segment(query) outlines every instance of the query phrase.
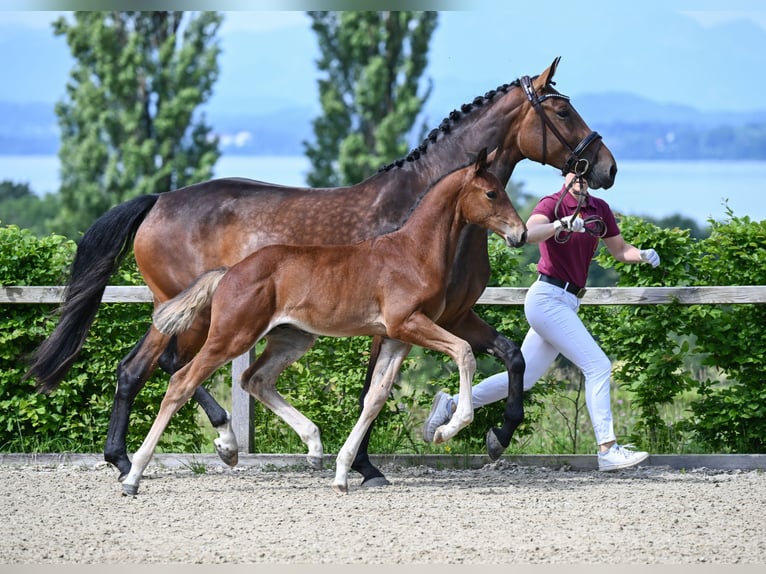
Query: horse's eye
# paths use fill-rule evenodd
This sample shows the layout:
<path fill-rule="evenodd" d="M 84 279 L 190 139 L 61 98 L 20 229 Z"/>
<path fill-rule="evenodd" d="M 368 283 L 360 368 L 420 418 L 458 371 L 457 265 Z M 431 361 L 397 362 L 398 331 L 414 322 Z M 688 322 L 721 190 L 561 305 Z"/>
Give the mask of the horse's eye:
<path fill-rule="evenodd" d="M 570 113 L 568 108 L 564 108 L 562 109 L 557 111 L 556 114 L 560 119 L 565 120 L 570 117 Z"/>
<path fill-rule="evenodd" d="M 494 199 L 493 200 L 497 198 L 497 192 L 491 190 L 486 192 L 486 196 L 490 199 Z"/>

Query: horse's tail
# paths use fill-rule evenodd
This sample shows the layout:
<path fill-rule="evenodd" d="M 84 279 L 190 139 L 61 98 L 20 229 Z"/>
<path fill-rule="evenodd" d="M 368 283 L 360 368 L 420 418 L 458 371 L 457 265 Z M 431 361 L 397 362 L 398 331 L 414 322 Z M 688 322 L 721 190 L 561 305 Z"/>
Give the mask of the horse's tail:
<path fill-rule="evenodd" d="M 131 249 L 138 227 L 155 204 L 159 196 L 152 194 L 141 196 L 116 206 L 105 213 L 88 229 L 79 242 L 66 288 L 63 302 L 58 311 L 60 318 L 53 332 L 31 355 L 29 369 L 23 378 L 35 378 L 37 382 L 36 388 L 39 392 L 47 394 L 56 389 L 80 352 L 90 327 L 96 315 L 107 283 Z"/>
<path fill-rule="evenodd" d="M 162 333 L 171 336 L 185 331 L 189 329 L 199 314 L 210 306 L 214 294 L 227 269 L 226 267 L 221 267 L 202 274 L 194 282 L 175 297 L 164 303 L 156 309 L 153 315 L 153 323 L 156 329 Z"/>

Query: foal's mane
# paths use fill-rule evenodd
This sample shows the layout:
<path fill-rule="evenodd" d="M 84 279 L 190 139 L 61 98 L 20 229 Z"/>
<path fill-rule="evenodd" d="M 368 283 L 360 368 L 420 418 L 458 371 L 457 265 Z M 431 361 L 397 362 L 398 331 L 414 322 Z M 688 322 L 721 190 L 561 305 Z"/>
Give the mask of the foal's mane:
<path fill-rule="evenodd" d="M 430 144 L 436 142 L 441 132 L 445 137 L 449 135 L 453 128 L 458 123 L 473 111 L 491 102 L 498 93 L 507 93 L 511 88 L 520 86 L 520 80 L 517 79 L 511 83 L 498 86 L 496 89 L 486 92 L 484 96 L 478 96 L 470 103 L 463 104 L 459 110 L 455 109 L 445 118 L 442 121 L 438 128 L 434 128 L 426 137 L 419 146 L 414 149 L 405 157 L 383 166 L 378 171 L 378 173 L 401 167 L 407 162 L 413 162 L 419 159 L 423 155 L 427 153 L 427 149 Z"/>
<path fill-rule="evenodd" d="M 387 230 L 382 234 L 385 235 L 397 231 L 402 228 L 410 218 L 414 212 L 420 205 L 432 190 L 442 182 L 442 181 L 456 172 L 476 163 L 476 159 L 473 159 L 443 175 L 429 185 L 423 193 L 419 195 L 417 199 L 410 208 L 400 224 L 397 226 Z"/>

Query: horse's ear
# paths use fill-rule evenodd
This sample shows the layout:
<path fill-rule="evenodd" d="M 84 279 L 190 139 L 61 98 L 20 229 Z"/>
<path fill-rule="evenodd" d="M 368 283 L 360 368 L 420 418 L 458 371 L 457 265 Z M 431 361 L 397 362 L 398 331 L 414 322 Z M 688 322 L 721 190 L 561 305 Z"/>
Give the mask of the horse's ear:
<path fill-rule="evenodd" d="M 476 160 L 475 165 L 475 171 L 478 172 L 482 170 L 487 168 L 489 164 L 487 154 L 487 149 L 485 146 L 479 153 Z M 494 158 L 494 151 L 493 156 Z"/>
<path fill-rule="evenodd" d="M 560 56 L 555 58 L 551 65 L 543 72 L 539 75 L 537 79 L 534 83 L 535 90 L 542 90 L 550 86 L 560 59 Z"/>

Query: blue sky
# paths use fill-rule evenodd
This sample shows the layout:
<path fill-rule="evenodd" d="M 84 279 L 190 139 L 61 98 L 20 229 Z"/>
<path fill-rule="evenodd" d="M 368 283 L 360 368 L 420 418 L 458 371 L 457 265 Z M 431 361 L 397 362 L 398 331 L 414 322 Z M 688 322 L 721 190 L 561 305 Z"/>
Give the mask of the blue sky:
<path fill-rule="evenodd" d="M 757 68 L 766 69 L 766 2 L 751 0 L 661 2 L 648 0 L 637 3 L 597 0 L 585 2 L 503 3 L 504 9 L 485 9 L 490 2 L 480 0 L 474 3 L 480 10 L 443 11 L 430 45 L 428 74 L 434 78 L 433 109 L 440 115 L 484 92 L 521 75 L 539 73 L 557 56 L 563 56 L 556 79 L 561 90 L 574 98 L 584 92 L 628 91 L 660 102 L 679 103 L 705 109 L 752 109 L 765 106 L 761 94 L 766 92 L 766 74 L 751 73 Z M 220 59 L 221 73 L 214 97 L 222 107 L 236 109 L 235 100 L 272 102 L 294 98 L 318 107 L 315 61 L 318 50 L 308 17 L 301 11 L 228 11 L 220 33 L 224 52 Z M 754 43 L 746 52 L 754 55 L 746 65 L 736 68 L 745 48 L 732 42 L 711 54 L 711 43 L 700 31 L 738 22 L 749 22 L 752 27 L 742 39 Z M 43 70 L 33 63 L 18 65 L 30 86 L 36 73 L 52 87 L 33 91 L 54 101 L 61 97 L 68 70 L 63 66 L 55 70 Z M 61 12 L 0 11 L 0 25 L 50 30 L 50 24 Z M 254 72 L 269 79 L 255 87 L 247 85 Z M 747 84 L 732 85 L 727 82 L 741 76 L 751 70 Z M 696 46 L 684 46 L 684 33 Z M 57 38 L 57 45 L 66 50 L 64 38 Z M 19 93 L 18 97 L 24 101 L 32 96 Z M 7 93 L 0 93 L 0 99 L 8 99 Z M 224 1 L 222 8 L 233 3 Z"/>
<path fill-rule="evenodd" d="M 752 1 L 738 1 L 734 0 L 709 2 L 701 1 L 675 3 L 680 7 L 678 11 L 704 26 L 711 26 L 736 20 L 749 20 L 766 30 L 766 3 L 758 0 Z M 237 11 L 228 13 L 235 15 L 227 18 L 222 27 L 222 34 L 237 30 L 262 31 L 293 27 L 306 27 L 307 17 L 300 11 Z M 14 23 L 36 28 L 48 28 L 52 19 L 65 12 L 57 11 L 4 11 L 0 12 L 0 23 Z M 658 2 L 641 2 L 644 8 L 651 9 Z M 583 5 L 584 10 L 594 4 L 588 3 Z M 480 6 L 485 3 L 480 2 L 475 5 Z"/>

